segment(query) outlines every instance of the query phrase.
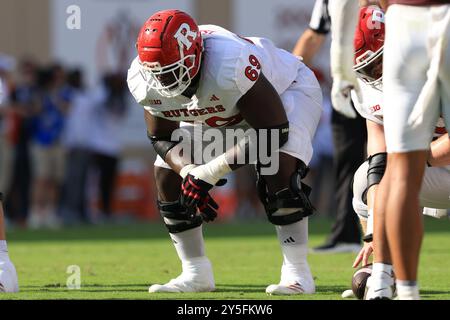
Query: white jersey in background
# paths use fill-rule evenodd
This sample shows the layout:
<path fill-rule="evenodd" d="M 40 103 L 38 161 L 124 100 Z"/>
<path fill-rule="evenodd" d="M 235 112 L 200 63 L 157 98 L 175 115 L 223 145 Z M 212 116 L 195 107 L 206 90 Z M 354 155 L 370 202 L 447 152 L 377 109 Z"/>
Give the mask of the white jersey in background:
<path fill-rule="evenodd" d="M 270 40 L 262 38 L 243 38 L 221 27 L 213 25 L 202 25 L 198 27 L 202 33 L 204 44 L 204 51 L 202 57 L 200 85 L 196 93 L 191 99 L 181 95 L 174 98 L 167 98 L 148 88 L 148 84 L 141 74 L 138 58 L 134 59 L 128 72 L 128 85 L 130 90 L 137 102 L 153 115 L 174 121 L 199 122 L 210 127 L 241 126 L 245 124 L 236 107 L 236 103 L 254 85 L 261 71 L 278 93 L 282 94 L 294 81 L 298 76 L 299 69 L 304 65 L 297 57 L 282 49 L 277 48 Z"/>
<path fill-rule="evenodd" d="M 450 208 L 450 199 L 449 195 L 450 185 L 450 165 L 444 167 L 427 167 L 425 173 L 419 198 L 421 206 L 425 207 L 424 214 L 436 217 L 446 216 L 446 211 L 433 208 L 446 209 Z M 359 114 L 366 119 L 381 125 L 384 125 L 383 112 L 383 93 L 358 79 L 360 91 L 360 99 L 354 90 L 350 93 L 355 107 Z M 362 199 L 362 195 L 367 186 L 367 177 L 368 163 L 366 160 L 359 168 L 355 174 L 353 189 L 354 192 L 353 205 L 355 212 L 363 219 L 367 219 L 368 215 L 368 208 Z M 435 138 L 439 137 L 446 133 L 445 123 L 441 116 L 436 125 L 434 135 Z"/>
<path fill-rule="evenodd" d="M 376 89 L 365 83 L 359 79 L 357 79 L 359 85 L 360 93 L 360 99 L 354 90 L 352 90 L 351 95 L 352 100 L 356 109 L 361 116 L 366 119 L 381 125 L 384 125 L 383 112 L 383 95 L 382 91 Z M 444 120 L 441 116 L 437 121 L 434 133 L 435 138 L 439 137 L 447 132 L 445 126 Z"/>

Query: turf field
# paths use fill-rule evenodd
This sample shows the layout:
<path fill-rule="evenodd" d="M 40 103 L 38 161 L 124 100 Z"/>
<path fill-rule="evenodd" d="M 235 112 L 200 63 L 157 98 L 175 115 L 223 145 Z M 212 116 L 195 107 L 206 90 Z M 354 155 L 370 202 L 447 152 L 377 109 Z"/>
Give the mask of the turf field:
<path fill-rule="evenodd" d="M 17 268 L 21 289 L 19 294 L 0 295 L 0 299 L 271 299 L 339 299 L 343 290 L 348 289 L 353 270 L 351 266 L 355 254 L 339 254 L 329 255 L 311 254 L 309 258 L 311 268 L 316 281 L 317 294 L 313 295 L 290 297 L 269 297 L 264 292 L 266 285 L 278 282 L 281 263 L 281 255 L 273 228 L 270 224 L 263 221 L 227 224 L 211 224 L 205 226 L 206 251 L 213 264 L 217 290 L 212 293 L 180 294 L 148 294 L 147 289 L 150 284 L 163 283 L 179 274 L 180 266 L 174 250 L 163 226 L 156 224 L 141 224 L 120 226 L 83 227 L 71 228 L 60 231 L 34 231 L 14 230 L 8 233 L 10 254 Z M 426 231 L 421 258 L 420 276 L 423 299 L 450 299 L 450 221 L 438 221 L 426 218 Z M 310 223 L 310 245 L 314 246 L 322 243 L 330 227 L 330 222 L 313 218 Z M 81 270 L 81 290 L 68 290 L 66 286 L 67 276 L 66 270 L 69 265 L 78 265 Z"/>

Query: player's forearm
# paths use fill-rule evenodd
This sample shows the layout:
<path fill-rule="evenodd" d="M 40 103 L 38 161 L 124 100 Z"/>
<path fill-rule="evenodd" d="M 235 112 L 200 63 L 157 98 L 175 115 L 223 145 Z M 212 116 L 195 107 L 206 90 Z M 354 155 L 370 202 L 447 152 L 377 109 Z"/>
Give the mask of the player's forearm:
<path fill-rule="evenodd" d="M 203 180 L 213 185 L 224 176 L 230 172 L 235 170 L 251 162 L 256 162 L 256 154 L 253 160 L 249 155 L 248 143 L 241 141 L 235 145 L 224 153 L 203 165 L 199 166 L 195 169 L 198 176 Z M 184 178 L 196 165 L 191 164 L 186 165 L 178 171 L 177 170 L 181 163 L 174 165 L 178 168 L 174 169 Z M 171 164 L 169 164 L 173 168 Z"/>
<path fill-rule="evenodd" d="M 170 166 L 172 170 L 179 174 L 181 170 L 187 166 L 192 164 L 192 162 L 191 157 L 183 154 L 184 149 L 182 145 L 180 144 L 174 147 L 168 151 L 164 159 L 165 162 Z"/>
<path fill-rule="evenodd" d="M 431 143 L 428 161 L 429 164 L 434 167 L 438 167 L 450 165 L 450 138 L 448 134 L 444 134 L 444 135 L 440 137 Z"/>
<path fill-rule="evenodd" d="M 189 164 L 184 166 L 178 173 L 184 178 L 189 173 L 194 174 L 194 176 L 213 185 L 224 176 L 230 172 L 235 170 L 247 164 L 254 164 L 259 163 L 263 166 L 268 166 L 271 168 L 273 164 L 272 162 L 280 147 L 286 143 L 288 139 L 289 124 L 287 123 L 268 129 L 264 129 L 254 130 L 255 134 L 251 132 L 240 139 L 236 144 L 221 155 L 206 163 L 200 166 Z M 265 140 L 263 135 L 266 135 Z"/>
<path fill-rule="evenodd" d="M 320 49 L 325 39 L 325 35 L 317 33 L 310 29 L 307 29 L 298 40 L 292 52 L 294 55 L 303 57 L 303 61 L 307 66 L 311 66 L 312 61 L 314 57 Z"/>
<path fill-rule="evenodd" d="M 364 235 L 366 234 L 367 228 L 367 220 L 361 219 L 359 219 L 362 230 Z"/>
<path fill-rule="evenodd" d="M 365 227 L 363 227 L 364 234 L 365 236 L 369 236 L 373 234 L 374 218 L 374 209 L 373 211 L 375 201 L 376 193 L 378 186 L 378 184 L 374 185 L 373 185 L 368 189 L 367 194 L 368 217 L 365 223 Z"/>
<path fill-rule="evenodd" d="M 367 134 L 368 138 L 367 143 L 367 155 L 370 156 L 382 152 L 386 152 L 386 147 L 384 131 L 384 127 L 381 125 L 369 120 L 366 120 Z"/>

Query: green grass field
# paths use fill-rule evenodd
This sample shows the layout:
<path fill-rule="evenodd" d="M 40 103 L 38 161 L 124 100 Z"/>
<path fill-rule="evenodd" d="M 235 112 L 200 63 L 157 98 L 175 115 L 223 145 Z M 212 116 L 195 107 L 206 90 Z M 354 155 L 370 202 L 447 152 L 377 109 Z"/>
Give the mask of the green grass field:
<path fill-rule="evenodd" d="M 18 294 L 1 295 L 0 299 L 340 299 L 342 291 L 349 288 L 353 270 L 351 266 L 355 254 L 340 254 L 328 255 L 310 254 L 309 261 L 316 283 L 317 293 L 312 295 L 289 297 L 270 297 L 263 292 L 268 284 L 278 282 L 281 263 L 281 255 L 273 226 L 263 221 L 226 224 L 210 224 L 205 226 L 206 251 L 213 264 L 217 290 L 211 293 L 181 294 L 150 294 L 146 291 L 151 283 L 164 283 L 180 273 L 180 265 L 164 227 L 158 224 L 141 224 L 122 226 L 83 227 L 54 231 L 33 231 L 15 230 L 9 233 L 9 250 L 18 272 L 21 290 Z M 420 268 L 420 281 L 423 299 L 450 299 L 450 221 L 438 221 L 427 218 Z M 315 218 L 310 220 L 310 247 L 321 244 L 325 238 L 331 222 Z M 69 265 L 78 265 L 81 269 L 81 290 L 68 290 L 66 286 L 67 276 L 66 270 Z"/>

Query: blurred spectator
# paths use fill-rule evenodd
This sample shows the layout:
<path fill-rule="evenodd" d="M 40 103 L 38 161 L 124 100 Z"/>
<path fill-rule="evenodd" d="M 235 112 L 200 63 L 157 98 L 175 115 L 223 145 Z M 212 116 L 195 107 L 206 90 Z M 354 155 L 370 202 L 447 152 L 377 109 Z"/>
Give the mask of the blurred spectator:
<path fill-rule="evenodd" d="M 112 73 L 104 76 L 102 85 L 96 92 L 94 96 L 95 107 L 94 118 L 95 123 L 90 141 L 90 148 L 93 153 L 93 164 L 98 177 L 100 196 L 100 213 L 103 217 L 110 218 L 112 211 L 112 199 L 116 181 L 119 159 L 122 148 L 121 135 L 127 109 L 126 99 L 128 92 L 126 81 L 126 76 L 120 73 Z"/>
<path fill-rule="evenodd" d="M 14 116 L 12 112 L 10 97 L 13 90 L 13 86 L 11 74 L 15 66 L 15 60 L 11 57 L 6 55 L 0 54 L 0 192 L 4 192 L 4 198 L 8 197 L 8 192 L 10 188 L 12 174 L 13 158 L 13 142 L 11 139 L 11 134 L 14 130 Z"/>
<path fill-rule="evenodd" d="M 90 149 L 90 140 L 93 134 L 93 129 L 96 124 L 94 116 L 94 104 L 91 95 L 84 85 L 82 71 L 77 69 L 69 73 L 67 83 L 72 89 L 72 93 L 71 106 L 67 115 L 65 128 L 62 141 L 67 153 L 60 214 L 65 224 L 71 224 L 89 221 L 89 215 L 87 205 L 86 185 L 89 169 L 92 159 L 92 153 Z"/>
<path fill-rule="evenodd" d="M 26 59 L 20 62 L 18 73 L 19 77 L 18 82 L 11 96 L 12 108 L 16 125 L 12 139 L 14 146 L 13 166 L 11 169 L 12 175 L 11 188 L 9 196 L 5 204 L 8 208 L 8 212 L 14 221 L 23 226 L 26 222 L 30 201 L 31 167 L 29 144 L 32 132 L 31 120 L 37 103 L 36 72 L 36 66 L 34 62 Z"/>
<path fill-rule="evenodd" d="M 32 148 L 34 181 L 33 183 L 32 210 L 28 221 L 31 228 L 38 228 L 42 226 L 53 227 L 57 227 L 58 223 L 56 215 L 56 209 L 59 196 L 59 190 L 64 174 L 65 154 L 60 142 L 61 136 L 64 128 L 65 116 L 68 110 L 70 99 L 70 89 L 65 82 L 65 73 L 61 66 L 55 65 L 50 68 L 43 70 L 39 73 L 38 86 L 39 84 L 39 100 L 38 109 L 33 121 L 33 144 Z"/>

